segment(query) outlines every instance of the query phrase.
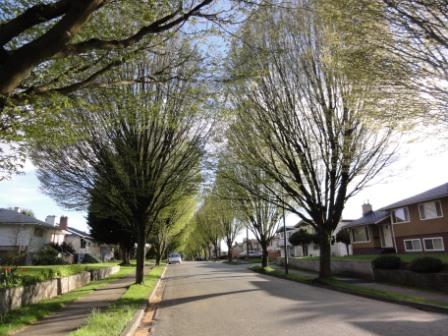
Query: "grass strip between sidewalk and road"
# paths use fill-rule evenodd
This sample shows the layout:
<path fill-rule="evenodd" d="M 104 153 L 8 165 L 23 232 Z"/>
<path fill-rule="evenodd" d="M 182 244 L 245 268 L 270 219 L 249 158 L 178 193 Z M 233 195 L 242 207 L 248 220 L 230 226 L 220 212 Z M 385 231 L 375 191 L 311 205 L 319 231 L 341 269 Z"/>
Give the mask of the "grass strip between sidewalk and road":
<path fill-rule="evenodd" d="M 125 294 L 106 310 L 92 312 L 88 320 L 86 325 L 68 335 L 73 336 L 119 336 L 131 321 L 136 313 L 148 299 L 154 289 L 164 270 L 165 266 L 156 266 L 144 278 L 144 284 L 135 284 L 129 287 Z"/>
<path fill-rule="evenodd" d="M 66 305 L 94 291 L 103 287 L 117 279 L 133 274 L 135 271 L 135 266 L 121 266 L 120 271 L 104 279 L 92 282 L 85 286 L 59 296 L 30 305 L 11 311 L 0 317 L 0 336 L 5 336 L 17 331 L 25 326 L 45 317 L 54 312 L 60 309 Z"/>
<path fill-rule="evenodd" d="M 380 300 L 388 302 L 402 304 L 412 306 L 419 309 L 435 311 L 448 314 L 448 303 L 429 300 L 419 296 L 408 295 L 395 292 L 377 289 L 344 282 L 335 278 L 321 279 L 317 280 L 316 277 L 301 275 L 292 273 L 287 275 L 281 270 L 270 267 L 253 266 L 249 268 L 255 272 L 276 277 L 301 283 L 314 286 L 321 287 L 359 296 Z"/>

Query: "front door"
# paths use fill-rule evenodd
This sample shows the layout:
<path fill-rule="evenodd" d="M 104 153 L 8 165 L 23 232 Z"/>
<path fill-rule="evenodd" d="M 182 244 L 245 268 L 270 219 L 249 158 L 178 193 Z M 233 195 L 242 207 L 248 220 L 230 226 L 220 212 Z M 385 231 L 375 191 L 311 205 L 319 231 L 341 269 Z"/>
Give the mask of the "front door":
<path fill-rule="evenodd" d="M 389 225 L 381 225 L 381 231 L 380 229 L 381 235 L 381 246 L 384 248 L 393 248 L 393 241 L 391 229 L 391 225 L 387 224 Z"/>

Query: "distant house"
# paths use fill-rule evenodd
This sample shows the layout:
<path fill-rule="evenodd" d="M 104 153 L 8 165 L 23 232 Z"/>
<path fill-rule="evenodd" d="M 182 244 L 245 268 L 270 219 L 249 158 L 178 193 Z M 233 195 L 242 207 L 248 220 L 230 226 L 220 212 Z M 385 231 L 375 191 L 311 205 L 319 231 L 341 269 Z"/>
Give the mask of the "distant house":
<path fill-rule="evenodd" d="M 262 249 L 260 243 L 255 239 L 249 239 L 247 245 L 247 240 L 245 239 L 240 243 L 236 243 L 232 248 L 232 255 L 237 258 L 240 257 L 245 257 L 247 254 L 247 248 L 249 251 L 249 256 L 252 257 L 258 257 L 262 256 Z"/>
<path fill-rule="evenodd" d="M 107 261 L 113 258 L 113 246 L 106 244 L 102 244 L 97 242 L 87 233 L 77 229 L 68 226 L 68 217 L 64 216 L 60 217 L 59 229 L 64 232 L 64 241 L 67 243 L 72 245 L 75 251 L 76 259 L 77 262 L 83 262 L 87 258 L 91 257 L 98 261 Z"/>
<path fill-rule="evenodd" d="M 0 261 L 15 256 L 23 256 L 22 262 L 30 265 L 33 255 L 45 245 L 52 242 L 57 242 L 62 232 L 56 227 L 33 217 L 22 214 L 19 208 L 15 208 L 15 210 L 5 209 L 0 209 Z"/>
<path fill-rule="evenodd" d="M 300 229 L 305 229 L 311 234 L 315 233 L 315 228 L 312 226 L 299 221 L 295 226 L 287 226 L 286 229 L 287 253 L 289 257 L 316 256 L 320 256 L 320 248 L 318 243 L 313 242 L 303 245 L 294 246 L 289 241 L 289 237 Z M 270 246 L 271 253 L 274 254 L 274 251 L 278 251 L 279 255 L 284 259 L 284 230 L 282 227 L 277 230 L 277 233 Z M 336 256 L 343 256 L 347 255 L 347 247 L 342 243 L 337 243 L 334 238 L 331 247 L 331 255 Z M 351 222 L 351 220 L 341 220 L 333 234 L 334 237 L 344 226 Z"/>
<path fill-rule="evenodd" d="M 368 203 L 363 205 L 363 216 L 347 225 L 351 232 L 351 238 L 354 254 L 359 254 L 393 252 L 401 253 L 416 252 L 448 252 L 448 183 L 436 187 L 411 197 L 389 205 L 373 212 L 372 206 Z"/>

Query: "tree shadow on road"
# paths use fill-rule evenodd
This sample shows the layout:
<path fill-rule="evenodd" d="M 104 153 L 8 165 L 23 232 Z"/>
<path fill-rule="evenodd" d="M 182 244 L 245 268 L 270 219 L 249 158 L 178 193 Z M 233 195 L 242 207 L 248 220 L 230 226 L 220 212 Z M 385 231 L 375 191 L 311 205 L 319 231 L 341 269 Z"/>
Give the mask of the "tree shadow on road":
<path fill-rule="evenodd" d="M 421 311 L 413 308 L 384 302 L 306 285 L 263 275 L 258 275 L 266 281 L 251 281 L 251 284 L 271 295 L 296 301 L 296 305 L 289 304 L 279 311 L 276 318 L 281 319 L 280 323 L 293 327 L 301 324 L 314 324 L 317 328 L 320 324 L 323 328 L 327 325 L 332 326 L 334 334 L 339 329 L 337 324 L 348 324 L 353 326 L 355 330 L 363 329 L 369 334 L 381 336 L 410 335 L 448 335 L 448 316 L 440 314 Z"/>
<path fill-rule="evenodd" d="M 191 303 L 197 301 L 210 299 L 210 298 L 226 296 L 231 295 L 235 295 L 249 292 L 260 291 L 260 289 L 249 289 L 245 290 L 229 291 L 224 292 L 207 294 L 201 295 L 184 297 L 180 298 L 172 299 L 163 299 L 159 307 L 164 308 L 172 306 L 179 305 L 187 303 Z"/>

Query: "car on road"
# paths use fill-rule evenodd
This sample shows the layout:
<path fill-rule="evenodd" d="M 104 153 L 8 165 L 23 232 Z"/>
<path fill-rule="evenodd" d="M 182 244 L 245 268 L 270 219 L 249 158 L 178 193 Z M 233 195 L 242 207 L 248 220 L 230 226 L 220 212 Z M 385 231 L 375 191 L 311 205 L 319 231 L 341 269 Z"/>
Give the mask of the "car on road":
<path fill-rule="evenodd" d="M 181 255 L 178 253 L 170 253 L 168 257 L 168 263 L 170 264 L 174 264 L 179 263 L 179 265 L 182 261 Z"/>

